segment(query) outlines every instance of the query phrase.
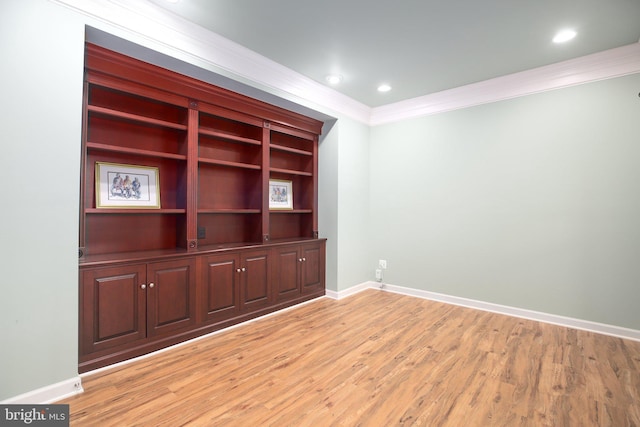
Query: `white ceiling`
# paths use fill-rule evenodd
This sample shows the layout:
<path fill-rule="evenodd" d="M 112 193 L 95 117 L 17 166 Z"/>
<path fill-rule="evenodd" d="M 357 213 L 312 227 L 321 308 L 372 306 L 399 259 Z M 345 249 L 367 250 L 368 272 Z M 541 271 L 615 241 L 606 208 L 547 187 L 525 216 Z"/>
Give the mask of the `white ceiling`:
<path fill-rule="evenodd" d="M 348 0 L 180 0 L 175 5 L 163 0 L 150 0 L 155 4 L 320 83 L 328 85 L 324 77 L 330 73 L 340 73 L 345 80 L 334 89 L 370 107 L 376 107 L 542 66 L 638 42 L 640 38 L 640 0 L 402 0 L 398 1 Z M 562 45 L 552 44 L 553 33 L 564 28 L 573 28 L 579 33 L 574 40 Z M 384 82 L 394 87 L 390 93 L 378 93 L 375 87 Z"/>

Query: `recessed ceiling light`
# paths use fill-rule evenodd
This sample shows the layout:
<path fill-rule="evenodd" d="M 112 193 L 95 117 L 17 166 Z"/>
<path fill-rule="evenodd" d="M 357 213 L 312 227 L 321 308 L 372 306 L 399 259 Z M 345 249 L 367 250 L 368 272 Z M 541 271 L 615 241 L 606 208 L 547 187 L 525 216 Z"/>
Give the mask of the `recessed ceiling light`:
<path fill-rule="evenodd" d="M 563 43 L 573 39 L 577 34 L 576 31 L 569 29 L 565 30 L 563 30 L 559 32 L 554 36 L 553 41 L 555 43 Z"/>
<path fill-rule="evenodd" d="M 333 74 L 331 75 L 327 75 L 326 77 L 326 81 L 331 84 L 336 85 L 334 84 L 338 84 L 343 81 L 343 76 L 341 75 Z"/>
<path fill-rule="evenodd" d="M 390 85 L 386 84 L 382 84 L 376 89 L 380 92 L 387 92 L 391 90 L 392 89 Z"/>

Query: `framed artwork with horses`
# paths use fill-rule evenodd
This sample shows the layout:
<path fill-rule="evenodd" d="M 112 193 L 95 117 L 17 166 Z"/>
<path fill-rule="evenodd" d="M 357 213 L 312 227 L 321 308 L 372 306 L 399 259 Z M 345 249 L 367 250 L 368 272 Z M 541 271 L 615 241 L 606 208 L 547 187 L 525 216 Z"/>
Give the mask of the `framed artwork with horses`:
<path fill-rule="evenodd" d="M 96 199 L 96 208 L 103 208 L 124 209 L 128 208 L 141 209 L 160 209 L 160 201 L 159 171 L 157 167 L 132 165 L 104 162 L 96 162 L 95 167 Z"/>

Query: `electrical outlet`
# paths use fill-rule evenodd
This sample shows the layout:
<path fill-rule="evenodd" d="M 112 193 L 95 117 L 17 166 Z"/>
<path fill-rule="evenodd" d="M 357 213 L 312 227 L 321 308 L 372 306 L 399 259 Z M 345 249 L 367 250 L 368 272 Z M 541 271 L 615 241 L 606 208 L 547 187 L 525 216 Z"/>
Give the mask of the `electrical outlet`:
<path fill-rule="evenodd" d="M 375 276 L 376 280 L 381 281 L 382 279 L 382 270 L 380 269 L 376 269 L 375 272 Z"/>
<path fill-rule="evenodd" d="M 379 260 L 379 268 L 382 269 L 386 269 L 387 267 L 387 260 Z"/>

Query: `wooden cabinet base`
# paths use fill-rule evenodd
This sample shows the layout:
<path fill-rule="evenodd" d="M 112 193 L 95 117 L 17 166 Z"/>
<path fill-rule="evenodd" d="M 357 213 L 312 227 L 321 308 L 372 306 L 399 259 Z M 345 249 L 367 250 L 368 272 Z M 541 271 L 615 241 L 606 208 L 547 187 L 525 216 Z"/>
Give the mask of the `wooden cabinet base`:
<path fill-rule="evenodd" d="M 324 296 L 325 292 L 324 290 L 315 294 L 310 294 L 302 296 L 296 299 L 285 302 L 233 318 L 207 325 L 201 326 L 197 329 L 189 330 L 173 335 L 158 339 L 152 339 L 142 340 L 138 342 L 133 346 L 124 346 L 120 349 L 113 349 L 109 351 L 102 351 L 81 356 L 78 369 L 79 373 L 83 373 L 147 354 L 199 337 L 203 336 L 237 324 L 307 301 Z"/>
<path fill-rule="evenodd" d="M 113 260 L 87 263 L 80 269 L 80 297 L 79 372 L 82 373 L 146 354 L 325 295 L 325 239 L 314 239 L 287 243 L 274 243 L 230 250 L 215 250 L 165 257 L 161 260 L 151 257 L 144 262 L 140 259 L 130 262 Z M 282 272 L 290 270 L 286 253 L 296 253 L 298 266 L 293 267 L 294 282 L 286 282 L 286 293 L 282 292 L 281 280 L 288 280 Z"/>

